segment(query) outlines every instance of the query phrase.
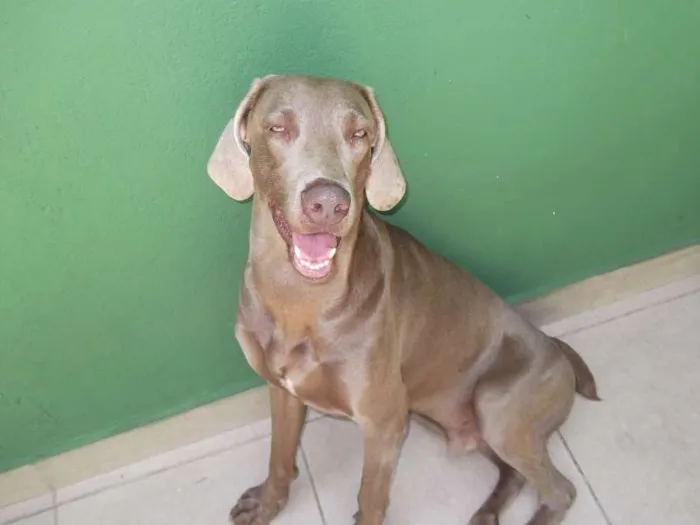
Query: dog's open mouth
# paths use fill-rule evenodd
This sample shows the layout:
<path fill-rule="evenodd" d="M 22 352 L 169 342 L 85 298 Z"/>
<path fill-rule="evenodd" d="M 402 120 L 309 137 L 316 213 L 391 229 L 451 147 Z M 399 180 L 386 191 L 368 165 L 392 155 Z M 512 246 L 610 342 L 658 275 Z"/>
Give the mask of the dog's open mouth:
<path fill-rule="evenodd" d="M 318 279 L 326 276 L 331 272 L 333 258 L 337 250 L 338 239 L 334 235 L 327 233 L 304 234 L 292 233 L 292 262 L 299 273 L 308 278 Z"/>
<path fill-rule="evenodd" d="M 322 279 L 331 273 L 334 257 L 337 251 L 339 240 L 335 235 L 326 232 L 307 234 L 296 233 L 292 231 L 281 210 L 275 206 L 271 206 L 272 217 L 278 231 L 289 247 L 290 258 L 295 269 L 303 276 L 310 279 Z"/>

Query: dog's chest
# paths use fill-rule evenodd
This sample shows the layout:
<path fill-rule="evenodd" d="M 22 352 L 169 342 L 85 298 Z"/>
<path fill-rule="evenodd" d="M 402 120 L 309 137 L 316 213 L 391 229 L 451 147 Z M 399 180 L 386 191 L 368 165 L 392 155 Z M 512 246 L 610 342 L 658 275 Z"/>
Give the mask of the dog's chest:
<path fill-rule="evenodd" d="M 283 388 L 313 408 L 326 413 L 351 417 L 352 413 L 347 387 L 343 379 L 343 362 L 325 359 L 319 353 L 310 338 L 294 339 L 276 330 L 265 350 L 265 360 L 269 375 L 268 380 Z"/>

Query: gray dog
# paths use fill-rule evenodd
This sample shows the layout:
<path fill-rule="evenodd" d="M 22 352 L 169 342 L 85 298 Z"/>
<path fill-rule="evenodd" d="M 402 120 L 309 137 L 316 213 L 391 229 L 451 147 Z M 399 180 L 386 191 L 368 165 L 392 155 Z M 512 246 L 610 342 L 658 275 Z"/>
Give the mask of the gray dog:
<path fill-rule="evenodd" d="M 518 315 L 506 303 L 467 272 L 424 247 L 408 233 L 385 222 L 365 208 L 365 198 L 374 209 L 389 210 L 403 198 L 406 183 L 386 134 L 383 115 L 371 89 L 346 81 L 294 76 L 269 76 L 255 81 L 221 136 L 207 167 L 211 178 L 232 198 L 241 201 L 253 197 L 249 253 L 243 279 L 236 329 L 237 338 L 251 367 L 269 383 L 273 431 L 268 479 L 244 493 L 229 515 L 234 525 L 267 525 L 287 503 L 290 485 L 297 474 L 295 460 L 307 406 L 354 420 L 364 435 L 364 461 L 356 525 L 381 525 L 388 507 L 391 481 L 410 412 L 440 427 L 453 451 L 480 450 L 497 464 L 501 475 L 494 491 L 472 519 L 470 525 L 497 524 L 500 511 L 527 480 L 536 487 L 540 504 L 529 525 L 559 525 L 575 499 L 575 487 L 552 463 L 546 447 L 549 436 L 567 419 L 576 393 L 597 400 L 594 378 L 580 356 L 568 344 L 546 335 Z"/>

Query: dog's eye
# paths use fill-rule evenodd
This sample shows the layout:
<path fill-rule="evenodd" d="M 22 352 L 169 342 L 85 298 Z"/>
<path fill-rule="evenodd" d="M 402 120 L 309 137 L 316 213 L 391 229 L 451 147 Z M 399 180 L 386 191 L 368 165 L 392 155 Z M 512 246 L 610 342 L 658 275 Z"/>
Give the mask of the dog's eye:
<path fill-rule="evenodd" d="M 367 136 L 367 134 L 366 130 L 362 129 L 357 131 L 353 134 L 354 139 L 355 138 L 363 138 Z"/>
<path fill-rule="evenodd" d="M 282 133 L 286 132 L 286 129 L 282 126 L 277 125 L 273 125 L 268 128 L 268 130 L 274 133 Z"/>

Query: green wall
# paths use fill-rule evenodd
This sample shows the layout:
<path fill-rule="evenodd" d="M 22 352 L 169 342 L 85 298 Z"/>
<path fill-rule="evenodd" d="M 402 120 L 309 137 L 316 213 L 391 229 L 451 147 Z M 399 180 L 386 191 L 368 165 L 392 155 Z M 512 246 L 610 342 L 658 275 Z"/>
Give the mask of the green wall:
<path fill-rule="evenodd" d="M 508 297 L 524 297 L 700 240 L 700 3 L 689 1 L 520 0 L 384 1 L 228 0 L 29 0 L 1 3 L 0 20 L 0 471 L 196 406 L 258 384 L 233 340 L 233 321 L 251 206 L 232 202 L 206 178 L 205 160 L 252 77 L 270 72 L 302 72 L 352 78 L 375 86 L 388 116 L 392 138 L 409 180 L 409 199 L 391 219 L 411 229 L 430 246 L 455 259 Z"/>

